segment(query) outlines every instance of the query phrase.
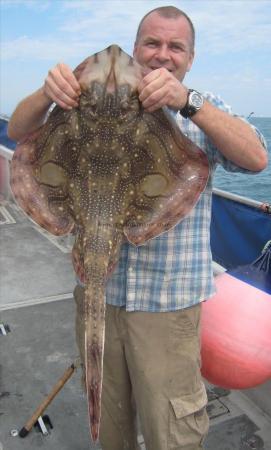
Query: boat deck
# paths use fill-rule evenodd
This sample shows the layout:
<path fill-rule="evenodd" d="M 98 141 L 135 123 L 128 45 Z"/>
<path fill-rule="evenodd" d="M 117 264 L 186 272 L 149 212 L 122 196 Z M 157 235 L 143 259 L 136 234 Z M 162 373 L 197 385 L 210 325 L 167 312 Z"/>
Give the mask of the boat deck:
<path fill-rule="evenodd" d="M 44 422 L 48 433 L 44 435 L 36 425 L 24 439 L 15 434 L 23 427 L 69 366 L 76 361 L 78 356 L 74 333 L 74 304 L 72 298 L 72 292 L 75 281 L 70 259 L 71 238 L 53 238 L 35 225 L 11 202 L 1 202 L 0 207 L 0 308 L 0 341 L 1 355 L 0 378 L 0 450 L 35 450 L 39 449 L 62 450 L 79 450 L 100 449 L 91 444 L 88 431 L 86 401 L 81 385 L 81 376 L 80 369 L 76 371 L 44 412 Z M 207 450 L 237 450 L 260 449 L 271 450 L 271 386 L 270 382 L 263 386 L 247 391 L 228 391 L 212 386 L 208 386 L 208 410 L 211 421 L 210 431 L 205 445 Z M 139 442 L 141 450 L 145 448 L 142 436 L 139 433 Z M 48 422 L 48 416 L 52 426 Z"/>

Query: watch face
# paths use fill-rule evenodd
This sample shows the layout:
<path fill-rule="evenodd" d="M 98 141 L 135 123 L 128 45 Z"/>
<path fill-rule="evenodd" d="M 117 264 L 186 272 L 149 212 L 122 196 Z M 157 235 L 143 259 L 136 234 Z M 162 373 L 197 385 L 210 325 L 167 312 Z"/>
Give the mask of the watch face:
<path fill-rule="evenodd" d="M 196 108 L 201 108 L 201 107 L 203 103 L 203 99 L 201 95 L 202 94 L 196 93 L 198 92 L 194 92 L 191 94 L 190 101 L 191 105 L 192 105 Z"/>

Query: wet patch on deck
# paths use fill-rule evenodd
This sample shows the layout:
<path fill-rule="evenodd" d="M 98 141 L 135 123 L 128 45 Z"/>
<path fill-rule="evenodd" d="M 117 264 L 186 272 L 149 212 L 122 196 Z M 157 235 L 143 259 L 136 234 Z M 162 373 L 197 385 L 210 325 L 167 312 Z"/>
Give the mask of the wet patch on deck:
<path fill-rule="evenodd" d="M 206 450 L 252 450 L 250 449 L 257 450 L 264 449 L 264 443 L 260 436 L 255 434 L 259 429 L 251 419 L 245 414 L 228 419 L 211 427 L 206 442 Z"/>

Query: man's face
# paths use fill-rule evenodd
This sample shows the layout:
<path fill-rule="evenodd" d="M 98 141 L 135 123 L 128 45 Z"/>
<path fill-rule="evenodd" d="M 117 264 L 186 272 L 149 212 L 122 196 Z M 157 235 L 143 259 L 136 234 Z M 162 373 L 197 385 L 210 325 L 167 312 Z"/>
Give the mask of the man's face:
<path fill-rule="evenodd" d="M 171 72 L 178 79 L 182 81 L 185 75 L 190 69 L 192 65 L 194 54 L 192 47 L 192 39 L 190 27 L 185 17 L 181 16 L 176 19 L 164 18 L 155 12 L 147 16 L 142 25 L 141 31 L 137 42 L 135 43 L 133 55 L 137 62 L 149 71 L 164 67 Z"/>

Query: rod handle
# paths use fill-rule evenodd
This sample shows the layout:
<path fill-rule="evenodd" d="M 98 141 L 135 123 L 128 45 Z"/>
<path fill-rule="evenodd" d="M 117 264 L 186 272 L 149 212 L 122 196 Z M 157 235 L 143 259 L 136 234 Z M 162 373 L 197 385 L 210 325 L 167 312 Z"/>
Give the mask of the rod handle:
<path fill-rule="evenodd" d="M 29 432 L 37 421 L 40 416 L 42 416 L 43 413 L 47 407 L 72 375 L 75 369 L 75 365 L 73 363 L 65 372 L 61 378 L 60 378 L 46 398 L 45 398 L 35 411 L 31 417 L 27 422 L 22 428 L 19 433 L 19 436 L 23 438 L 26 437 Z"/>

